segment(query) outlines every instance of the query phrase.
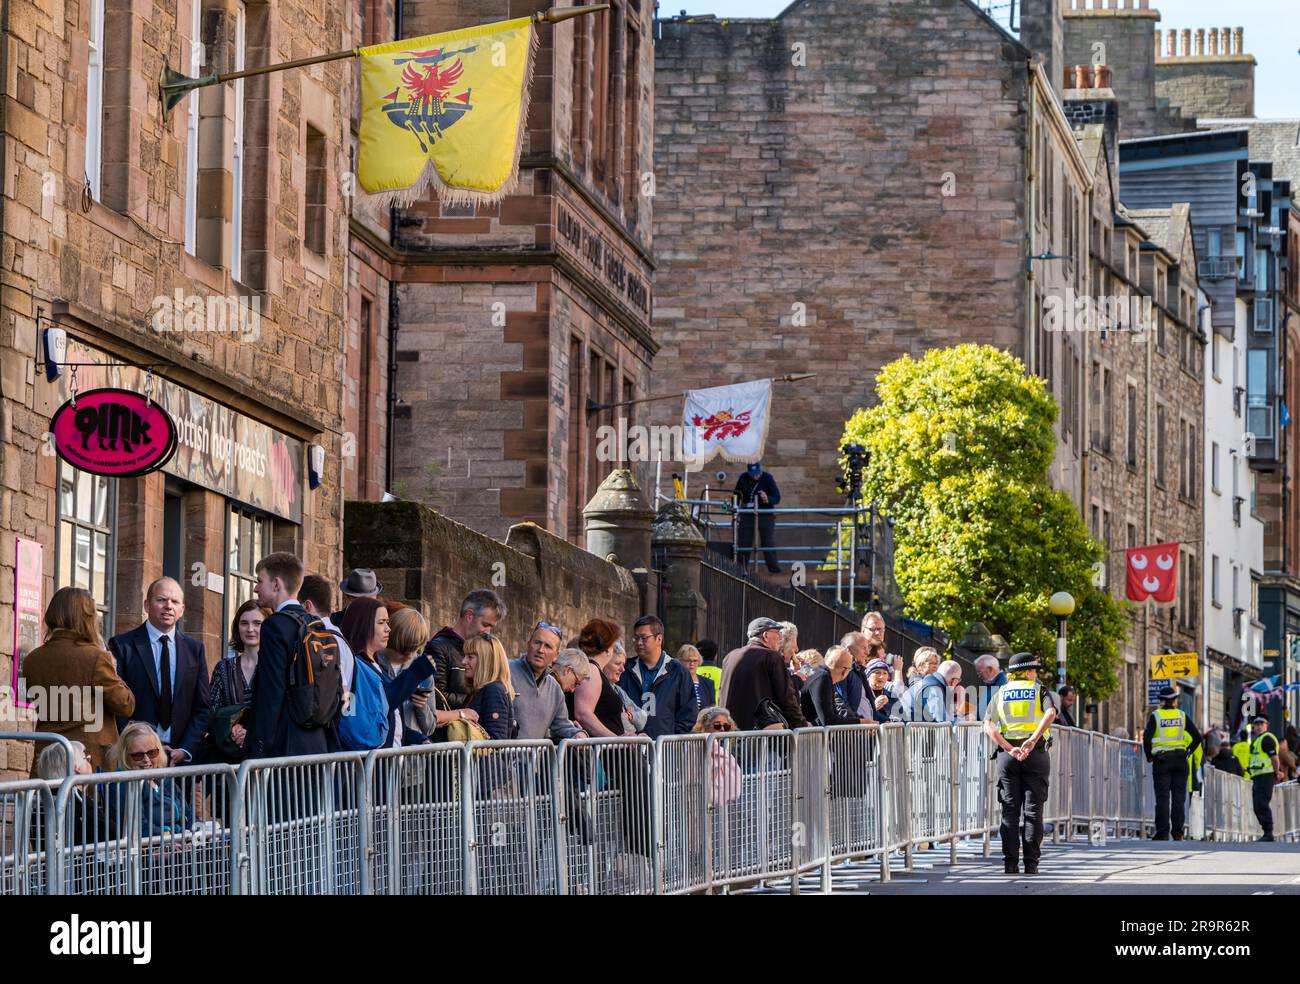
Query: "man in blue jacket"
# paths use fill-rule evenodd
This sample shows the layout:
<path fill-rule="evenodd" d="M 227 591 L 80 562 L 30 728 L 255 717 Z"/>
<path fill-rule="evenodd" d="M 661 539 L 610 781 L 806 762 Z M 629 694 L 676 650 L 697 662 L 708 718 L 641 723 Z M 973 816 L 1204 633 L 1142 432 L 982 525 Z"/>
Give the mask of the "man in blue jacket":
<path fill-rule="evenodd" d="M 962 672 L 960 664 L 951 660 L 941 663 L 935 672 L 927 675 L 911 687 L 900 700 L 899 707 L 902 720 L 917 722 L 946 722 L 955 720 L 950 693 L 960 682 Z"/>
<path fill-rule="evenodd" d="M 656 616 L 644 615 L 635 624 L 632 638 L 637 659 L 629 662 L 619 681 L 620 687 L 650 716 L 643 732 L 650 737 L 690 733 L 694 725 L 695 715 L 694 692 L 689 672 L 678 662 L 663 653 L 664 626 Z"/>

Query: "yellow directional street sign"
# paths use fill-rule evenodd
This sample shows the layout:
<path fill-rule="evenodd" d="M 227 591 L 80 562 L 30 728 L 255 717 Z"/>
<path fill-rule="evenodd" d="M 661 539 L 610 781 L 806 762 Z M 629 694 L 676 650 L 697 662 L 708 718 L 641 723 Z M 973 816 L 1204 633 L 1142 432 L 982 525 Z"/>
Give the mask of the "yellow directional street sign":
<path fill-rule="evenodd" d="M 1178 654 L 1154 654 L 1149 656 L 1150 679 L 1170 679 L 1199 676 L 1198 653 L 1180 653 Z"/>

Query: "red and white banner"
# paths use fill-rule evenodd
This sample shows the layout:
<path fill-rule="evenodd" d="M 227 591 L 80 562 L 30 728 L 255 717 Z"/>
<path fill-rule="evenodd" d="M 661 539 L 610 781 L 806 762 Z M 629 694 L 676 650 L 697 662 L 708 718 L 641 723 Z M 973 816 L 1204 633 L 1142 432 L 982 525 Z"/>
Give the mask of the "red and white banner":
<path fill-rule="evenodd" d="M 1177 585 L 1177 572 L 1179 553 L 1179 542 L 1173 542 L 1129 549 L 1126 556 L 1127 582 L 1127 599 L 1137 602 L 1145 601 L 1148 597 L 1159 603 L 1169 603 L 1175 600 Z"/>
<path fill-rule="evenodd" d="M 747 463 L 761 461 L 768 431 L 771 401 L 771 379 L 764 379 L 726 386 L 690 391 L 686 393 L 683 421 L 683 457 L 697 469 L 720 454 L 728 462 Z"/>

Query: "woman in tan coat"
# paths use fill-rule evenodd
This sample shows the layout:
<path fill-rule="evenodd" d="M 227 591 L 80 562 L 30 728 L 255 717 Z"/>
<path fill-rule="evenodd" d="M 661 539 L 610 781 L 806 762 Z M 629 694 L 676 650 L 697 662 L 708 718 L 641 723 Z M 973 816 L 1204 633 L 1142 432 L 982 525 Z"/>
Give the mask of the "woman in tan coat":
<path fill-rule="evenodd" d="M 89 592 L 81 588 L 65 587 L 56 591 L 45 611 L 46 641 L 23 659 L 21 670 L 28 696 L 35 704 L 39 716 L 36 731 L 60 733 L 70 740 L 83 742 L 90 763 L 97 772 L 104 767 L 105 754 L 118 738 L 116 716 L 128 716 L 135 710 L 135 698 L 127 685 L 117 674 L 115 662 L 105 647 L 97 627 L 95 601 Z M 37 743 L 35 753 L 38 757 L 47 743 Z"/>

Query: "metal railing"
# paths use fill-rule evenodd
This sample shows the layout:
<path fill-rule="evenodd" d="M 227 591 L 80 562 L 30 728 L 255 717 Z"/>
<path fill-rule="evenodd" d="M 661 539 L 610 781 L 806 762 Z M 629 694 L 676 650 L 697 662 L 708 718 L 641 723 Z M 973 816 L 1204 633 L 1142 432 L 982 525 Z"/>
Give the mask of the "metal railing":
<path fill-rule="evenodd" d="M 801 874 L 818 873 L 826 890 L 834 864 L 874 860 L 884 881 L 899 864 L 910 869 L 917 847 L 947 845 L 954 863 L 960 841 L 981 842 L 986 858 L 1000 820 L 988 742 L 978 721 L 954 724 L 901 724 L 644 738 L 451 744 L 206 766 L 106 773 L 0 784 L 0 895 L 55 894 L 675 894 L 711 892 L 787 877 L 798 892 Z M 1151 826 L 1150 778 L 1140 744 L 1068 728 L 1055 728 L 1051 752 L 1052 776 L 1044 817 L 1055 839 L 1141 835 Z M 1220 841 L 1257 836 L 1248 781 L 1208 769 L 1204 791 L 1205 835 Z M 1300 839 L 1300 786 L 1292 781 L 1273 790 L 1276 837 Z"/>

